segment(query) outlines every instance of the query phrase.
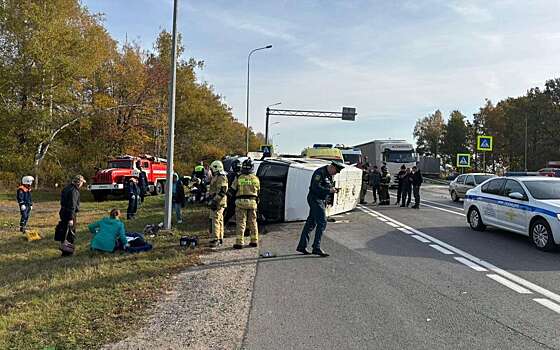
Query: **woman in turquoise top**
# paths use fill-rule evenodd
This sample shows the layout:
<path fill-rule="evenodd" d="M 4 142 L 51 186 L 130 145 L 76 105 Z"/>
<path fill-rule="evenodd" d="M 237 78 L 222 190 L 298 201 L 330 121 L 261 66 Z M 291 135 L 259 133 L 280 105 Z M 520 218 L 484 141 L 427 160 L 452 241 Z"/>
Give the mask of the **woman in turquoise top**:
<path fill-rule="evenodd" d="M 127 248 L 128 244 L 125 232 L 125 227 L 123 222 L 119 220 L 120 212 L 118 209 L 111 209 L 110 216 L 102 219 L 89 225 L 88 228 L 93 235 L 91 242 L 91 249 L 96 250 L 110 252 L 114 252 L 118 238 L 122 244 L 122 247 Z"/>

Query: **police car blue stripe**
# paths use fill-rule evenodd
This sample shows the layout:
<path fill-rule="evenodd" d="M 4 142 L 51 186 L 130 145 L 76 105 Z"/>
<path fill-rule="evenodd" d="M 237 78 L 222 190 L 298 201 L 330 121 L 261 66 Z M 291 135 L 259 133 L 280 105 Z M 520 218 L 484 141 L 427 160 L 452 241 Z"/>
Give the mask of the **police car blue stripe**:
<path fill-rule="evenodd" d="M 464 198 L 471 200 L 479 201 L 496 204 L 500 206 L 505 206 L 526 211 L 540 213 L 551 216 L 555 218 L 557 217 L 557 213 L 546 209 L 537 207 L 508 201 L 501 199 L 497 199 L 486 197 L 475 195 L 468 195 Z"/>

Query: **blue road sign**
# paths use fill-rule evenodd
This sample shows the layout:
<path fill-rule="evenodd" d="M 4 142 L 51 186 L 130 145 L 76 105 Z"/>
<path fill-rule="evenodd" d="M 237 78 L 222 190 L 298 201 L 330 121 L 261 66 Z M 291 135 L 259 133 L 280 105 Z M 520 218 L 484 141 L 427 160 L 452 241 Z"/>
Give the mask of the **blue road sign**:
<path fill-rule="evenodd" d="M 457 154 L 457 167 L 470 167 L 471 155 L 469 154 Z"/>
<path fill-rule="evenodd" d="M 493 149 L 493 138 L 494 137 L 490 136 L 481 135 L 477 137 L 477 150 L 482 151 L 492 151 Z"/>

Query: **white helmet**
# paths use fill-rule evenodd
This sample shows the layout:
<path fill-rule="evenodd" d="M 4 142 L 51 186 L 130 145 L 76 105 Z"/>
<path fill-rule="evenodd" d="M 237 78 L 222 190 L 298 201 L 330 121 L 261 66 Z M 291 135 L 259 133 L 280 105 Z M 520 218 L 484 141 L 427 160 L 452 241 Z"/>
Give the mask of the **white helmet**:
<path fill-rule="evenodd" d="M 24 176 L 21 181 L 23 185 L 32 185 L 32 184 L 34 181 L 34 177 L 30 176 Z"/>
<path fill-rule="evenodd" d="M 221 161 L 217 160 L 216 160 L 211 163 L 210 167 L 213 173 L 219 173 L 223 171 L 224 169 L 223 163 Z"/>

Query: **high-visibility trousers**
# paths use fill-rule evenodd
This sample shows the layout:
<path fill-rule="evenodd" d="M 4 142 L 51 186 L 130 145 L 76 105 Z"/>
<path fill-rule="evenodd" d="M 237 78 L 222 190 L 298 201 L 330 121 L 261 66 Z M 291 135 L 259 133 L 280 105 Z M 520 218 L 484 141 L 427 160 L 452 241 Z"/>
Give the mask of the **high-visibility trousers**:
<path fill-rule="evenodd" d="M 244 233 L 247 227 L 249 229 L 251 237 L 251 243 L 258 243 L 258 234 L 257 213 L 257 209 L 243 209 L 236 206 L 236 230 L 237 238 L 236 243 L 242 245 L 244 244 Z"/>
<path fill-rule="evenodd" d="M 212 232 L 214 235 L 215 239 L 223 239 L 224 237 L 224 218 L 223 216 L 225 208 L 221 207 L 216 210 L 212 210 L 210 216 L 210 217 L 212 224 Z"/>

